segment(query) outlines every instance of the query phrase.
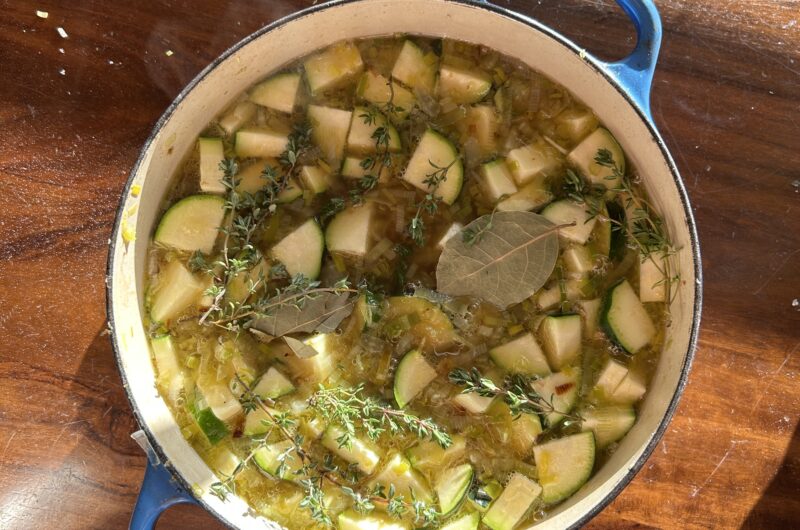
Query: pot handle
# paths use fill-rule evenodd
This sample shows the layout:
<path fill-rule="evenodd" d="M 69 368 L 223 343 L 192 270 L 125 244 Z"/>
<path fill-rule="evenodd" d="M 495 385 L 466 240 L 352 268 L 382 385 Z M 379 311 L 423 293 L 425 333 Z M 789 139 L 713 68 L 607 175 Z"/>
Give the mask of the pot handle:
<path fill-rule="evenodd" d="M 604 69 L 630 96 L 651 122 L 650 96 L 656 63 L 658 58 L 662 37 L 662 26 L 660 16 L 653 0 L 615 0 L 632 20 L 637 34 L 637 43 L 631 54 L 622 60 L 613 62 L 598 61 Z"/>
<path fill-rule="evenodd" d="M 148 458 L 143 481 L 131 519 L 128 530 L 152 530 L 162 512 L 173 505 L 186 503 L 195 504 L 196 500 L 173 481 L 172 477 L 167 469 L 162 464 L 153 464 Z"/>

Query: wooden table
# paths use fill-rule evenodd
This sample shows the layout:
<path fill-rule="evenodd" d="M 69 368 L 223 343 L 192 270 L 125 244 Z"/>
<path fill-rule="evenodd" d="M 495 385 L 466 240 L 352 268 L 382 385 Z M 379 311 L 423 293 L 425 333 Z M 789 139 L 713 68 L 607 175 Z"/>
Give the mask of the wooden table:
<path fill-rule="evenodd" d="M 107 246 L 119 194 L 139 150 L 155 121 L 182 87 L 220 52 L 257 28 L 311 2 L 179 0 L 170 2 L 0 0 L 0 236 L 0 529 L 121 528 L 127 524 L 143 473 L 145 457 L 129 436 L 137 428 L 122 389 L 106 331 L 104 281 Z M 590 526 L 594 528 L 797 527 L 800 523 L 800 380 L 800 36 L 799 0 L 666 0 L 659 2 L 664 19 L 665 42 L 653 92 L 654 115 L 684 177 L 697 216 L 705 267 L 705 307 L 700 345 L 686 393 L 667 434 L 636 479 Z M 632 29 L 611 1 L 511 2 L 604 57 L 619 57 L 632 47 Z M 199 508 L 178 507 L 164 515 L 158 528 L 220 527 Z"/>

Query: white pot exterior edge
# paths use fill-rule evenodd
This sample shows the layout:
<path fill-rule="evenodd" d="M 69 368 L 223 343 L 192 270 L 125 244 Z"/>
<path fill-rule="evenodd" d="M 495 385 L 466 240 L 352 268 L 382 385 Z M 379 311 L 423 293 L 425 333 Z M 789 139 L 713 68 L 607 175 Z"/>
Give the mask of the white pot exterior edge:
<path fill-rule="evenodd" d="M 638 469 L 665 427 L 664 418 L 672 413 L 685 381 L 696 339 L 700 298 L 699 257 L 694 229 L 683 190 L 669 156 L 657 136 L 621 92 L 589 60 L 551 32 L 528 19 L 478 5 L 439 0 L 361 0 L 313 8 L 248 39 L 198 76 L 161 120 L 132 173 L 119 214 L 110 256 L 109 314 L 122 377 L 138 419 L 158 451 L 187 483 L 203 489 L 202 503 L 226 523 L 239 528 L 277 528 L 276 524 L 244 515 L 248 507 L 237 498 L 224 503 L 208 493 L 208 486 L 217 479 L 182 436 L 169 410 L 155 390 L 155 377 L 142 318 L 147 247 L 163 200 L 171 184 L 171 177 L 193 145 L 200 130 L 238 95 L 264 76 L 297 58 L 340 40 L 399 33 L 439 36 L 483 44 L 522 61 L 566 87 L 592 110 L 619 140 L 632 164 L 637 168 L 656 207 L 664 214 L 669 230 L 679 250 L 677 258 L 683 281 L 672 307 L 672 321 L 666 345 L 637 422 L 613 456 L 579 492 L 555 510 L 536 529 L 562 529 L 578 524 L 610 501 Z M 120 224 L 135 227 L 136 241 L 124 243 Z M 142 187 L 138 198 L 130 194 L 133 185 Z"/>

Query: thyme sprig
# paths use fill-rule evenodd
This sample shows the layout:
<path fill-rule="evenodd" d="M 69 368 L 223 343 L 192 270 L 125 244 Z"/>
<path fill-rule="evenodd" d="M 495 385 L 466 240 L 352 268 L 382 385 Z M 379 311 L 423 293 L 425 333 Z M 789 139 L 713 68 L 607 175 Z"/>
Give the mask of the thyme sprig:
<path fill-rule="evenodd" d="M 210 485 L 211 492 L 222 500 L 235 493 L 236 479 L 274 430 L 285 440 L 291 442 L 291 448 L 278 456 L 279 464 L 277 475 L 282 475 L 289 455 L 294 451 L 302 465 L 296 472 L 297 482 L 304 491 L 304 496 L 299 505 L 307 510 L 314 522 L 333 527 L 333 521 L 325 502 L 324 484 L 328 483 L 338 488 L 353 500 L 353 508 L 362 513 L 369 513 L 381 504 L 392 517 L 401 518 L 412 513 L 416 522 L 428 525 L 436 523 L 441 515 L 435 507 L 415 498 L 412 491 L 409 500 L 397 493 L 394 484 L 387 489 L 379 485 L 367 492 L 356 490 L 357 479 L 351 471 L 338 469 L 329 453 L 322 461 L 315 459 L 306 448 L 303 436 L 296 429 L 298 421 L 287 412 L 277 412 L 269 408 L 263 399 L 255 393 L 237 373 L 234 378 L 244 391 L 241 400 L 249 410 L 261 409 L 267 417 L 263 422 L 270 430 L 259 438 L 258 443 L 230 475 L 223 475 L 223 480 Z M 318 411 L 323 418 L 341 424 L 347 432 L 364 429 L 372 440 L 384 432 L 392 433 L 409 432 L 421 438 L 432 439 L 446 449 L 452 442 L 448 434 L 430 419 L 421 419 L 409 413 L 395 409 L 363 394 L 363 386 L 352 389 L 326 389 L 321 387 L 308 401 L 310 407 Z M 347 445 L 340 440 L 340 446 Z"/>
<path fill-rule="evenodd" d="M 340 447 L 351 447 L 352 441 L 359 429 L 366 433 L 369 439 L 374 441 L 387 431 L 392 435 L 408 432 L 422 439 L 429 439 L 446 448 L 453 444 L 449 434 L 430 419 L 421 418 L 406 411 L 394 408 L 374 398 L 365 395 L 363 383 L 351 388 L 340 387 L 328 388 L 321 387 L 309 398 L 309 405 L 313 408 L 327 421 L 341 425 L 345 433 L 337 439 Z"/>
<path fill-rule="evenodd" d="M 456 368 L 449 373 L 449 380 L 456 385 L 463 387 L 462 393 L 475 393 L 484 397 L 494 397 L 501 396 L 510 409 L 512 414 L 516 416 L 523 413 L 530 414 L 543 414 L 556 413 L 572 420 L 580 420 L 580 416 L 557 410 L 553 403 L 554 396 L 546 397 L 539 394 L 532 388 L 530 379 L 518 374 L 507 377 L 502 387 L 498 386 L 490 379 L 483 376 L 477 368 L 473 368 L 469 371 L 462 368 Z"/>
<path fill-rule="evenodd" d="M 612 171 L 605 179 L 618 183 L 611 190 L 619 194 L 626 212 L 631 217 L 625 221 L 610 218 L 605 213 L 604 206 L 606 188 L 601 185 L 588 183 L 572 170 L 567 170 L 564 182 L 564 189 L 568 197 L 577 202 L 584 204 L 591 218 L 600 216 L 605 221 L 612 223 L 615 229 L 624 232 L 629 245 L 638 250 L 642 260 L 650 259 L 664 277 L 658 284 L 665 284 L 667 289 L 667 300 L 671 302 L 676 292 L 672 286 L 680 281 L 680 274 L 671 272 L 669 258 L 678 251 L 666 232 L 663 220 L 649 201 L 634 193 L 634 184 L 629 176 L 622 172 L 608 149 L 603 148 L 598 150 L 593 160 L 599 165 Z"/>
<path fill-rule="evenodd" d="M 224 235 L 220 257 L 210 263 L 201 252 L 195 252 L 190 259 L 189 264 L 193 271 L 202 271 L 212 277 L 212 284 L 204 293 L 212 299 L 210 306 L 200 317 L 200 323 L 215 325 L 236 322 L 244 302 L 225 299 L 230 285 L 237 276 L 253 268 L 263 257 L 255 244 L 255 235 L 267 218 L 275 214 L 280 194 L 288 186 L 302 156 L 310 146 L 311 129 L 306 123 L 297 126 L 289 136 L 286 149 L 278 158 L 284 172 L 281 177 L 273 166 L 266 165 L 260 176 L 265 180 L 265 185 L 256 193 L 243 192 L 238 189 L 239 180 L 238 176 L 239 166 L 235 159 L 228 158 L 219 163 L 223 173 L 222 183 L 226 191 L 224 207 L 230 218 L 230 225 L 219 229 Z M 260 274 L 258 278 L 248 280 L 248 297 L 262 289 L 269 279 Z"/>
<path fill-rule="evenodd" d="M 480 242 L 484 234 L 493 227 L 494 216 L 498 208 L 495 208 L 487 219 L 482 218 L 478 219 L 475 226 L 471 228 L 466 228 L 461 231 L 462 241 L 468 246 L 472 246 Z"/>
<path fill-rule="evenodd" d="M 231 331 L 237 331 L 248 328 L 252 320 L 267 316 L 279 308 L 289 306 L 301 308 L 309 301 L 324 293 L 340 294 L 349 293 L 360 293 L 365 287 L 354 288 L 346 278 L 341 279 L 330 287 L 323 287 L 319 281 L 307 279 L 303 274 L 294 275 L 285 287 L 275 288 L 272 295 L 266 295 L 257 299 L 251 303 L 239 303 L 234 305 L 228 315 L 215 320 L 211 320 L 209 323 Z M 259 282 L 255 282 L 253 287 L 257 286 Z"/>
<path fill-rule="evenodd" d="M 433 216 L 438 210 L 441 199 L 436 193 L 441 184 L 446 181 L 448 172 L 458 159 L 454 158 L 447 166 L 440 166 L 430 160 L 428 162 L 433 169 L 431 173 L 426 174 L 426 178 L 422 181 L 427 187 L 424 197 L 417 205 L 417 210 L 407 227 L 407 231 L 412 240 L 420 247 L 424 246 L 425 242 L 425 223 L 423 217 L 423 212 Z"/>

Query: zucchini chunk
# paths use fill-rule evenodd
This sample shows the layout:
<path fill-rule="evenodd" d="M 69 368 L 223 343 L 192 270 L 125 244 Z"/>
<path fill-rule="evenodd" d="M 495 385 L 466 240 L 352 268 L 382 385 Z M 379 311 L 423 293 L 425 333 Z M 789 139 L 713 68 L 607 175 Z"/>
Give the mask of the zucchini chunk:
<path fill-rule="evenodd" d="M 200 392 L 195 390 L 194 399 L 188 401 L 187 408 L 200 429 L 212 445 L 215 445 L 228 436 L 230 431 L 225 423 L 217 417 Z"/>
<path fill-rule="evenodd" d="M 665 302 L 667 294 L 667 282 L 665 276 L 665 272 L 667 269 L 667 258 L 663 252 L 655 252 L 647 256 L 640 255 L 639 260 L 639 298 L 643 303 L 652 302 Z"/>
<path fill-rule="evenodd" d="M 486 157 L 497 151 L 496 136 L 500 121 L 496 111 L 491 105 L 481 105 L 467 107 L 465 116 L 454 124 L 460 134 L 460 140 L 463 146 L 470 141 L 476 141 L 479 148 L 479 156 Z"/>
<path fill-rule="evenodd" d="M 320 194 L 328 190 L 330 186 L 330 175 L 326 170 L 319 166 L 302 166 L 299 175 L 300 181 L 305 189 L 310 191 L 315 195 Z"/>
<path fill-rule="evenodd" d="M 238 103 L 228 112 L 219 119 L 219 124 L 229 138 L 232 135 L 245 124 L 252 120 L 256 114 L 257 106 L 251 102 L 246 100 Z"/>
<path fill-rule="evenodd" d="M 292 113 L 297 99 L 297 95 L 301 77 L 299 73 L 283 73 L 272 77 L 254 86 L 249 93 L 249 99 L 255 103 L 262 106 L 286 113 Z"/>
<path fill-rule="evenodd" d="M 244 412 L 242 405 L 226 383 L 222 382 L 208 382 L 202 383 L 198 380 L 197 385 L 197 389 L 202 395 L 204 401 L 213 412 L 214 416 L 226 423 L 230 424 L 235 422 Z"/>
<path fill-rule="evenodd" d="M 457 149 L 446 137 L 429 128 L 423 135 L 410 160 L 402 177 L 406 182 L 427 193 L 432 191 L 427 181 L 434 173 L 440 173 L 446 168 L 445 177 L 435 190 L 434 195 L 441 199 L 444 203 L 449 205 L 453 204 L 461 191 L 463 180 L 463 165 Z"/>
<path fill-rule="evenodd" d="M 544 378 L 532 382 L 532 387 L 544 400 L 551 404 L 554 410 L 544 415 L 545 421 L 548 427 L 553 427 L 567 414 L 571 412 L 577 401 L 579 394 L 581 379 L 581 372 L 580 368 L 569 367 L 560 372 L 556 372 Z"/>
<path fill-rule="evenodd" d="M 553 369 L 558 370 L 570 364 L 577 358 L 581 351 L 582 331 L 582 320 L 579 314 L 568 314 L 566 315 L 552 315 L 545 317 L 541 324 L 540 331 L 545 351 L 550 365 Z"/>
<path fill-rule="evenodd" d="M 519 190 L 501 201 L 497 205 L 498 211 L 529 211 L 538 209 L 547 204 L 553 199 L 553 195 L 547 186 L 545 177 L 539 177 L 519 188 Z"/>
<path fill-rule="evenodd" d="M 474 473 L 473 467 L 467 463 L 443 471 L 439 476 L 435 489 L 438 497 L 440 509 L 442 516 L 447 516 L 458 508 L 466 496 L 473 481 Z"/>
<path fill-rule="evenodd" d="M 177 404 L 181 393 L 184 389 L 185 373 L 179 362 L 178 355 L 172 337 L 168 334 L 153 338 L 150 341 L 151 348 L 157 371 L 157 385 L 164 389 L 164 393 L 173 404 Z"/>
<path fill-rule="evenodd" d="M 584 338 L 589 339 L 593 337 L 597 329 L 598 323 L 598 319 L 602 303 L 600 298 L 595 299 L 578 301 L 576 304 L 583 318 L 583 326 Z"/>
<path fill-rule="evenodd" d="M 473 512 L 451 521 L 442 526 L 439 530 L 477 530 L 480 522 L 480 514 L 477 512 Z"/>
<path fill-rule="evenodd" d="M 312 96 L 317 96 L 334 89 L 342 87 L 357 77 L 363 70 L 364 65 L 359 50 L 353 43 L 347 42 L 334 45 L 306 59 L 304 63 L 304 68 L 309 88 Z"/>
<path fill-rule="evenodd" d="M 532 480 L 518 473 L 514 473 L 509 480 L 499 498 L 493 502 L 483 518 L 483 523 L 493 530 L 512 530 L 519 524 L 535 501 L 541 495 L 543 490 L 541 486 Z"/>
<path fill-rule="evenodd" d="M 560 285 L 557 282 L 549 288 L 539 291 L 537 298 L 537 303 L 541 309 L 546 310 L 554 308 L 560 304 L 562 294 Z M 590 285 L 588 278 L 582 278 L 580 279 L 568 279 L 565 283 L 566 299 L 569 301 L 575 301 L 586 296 Z"/>
<path fill-rule="evenodd" d="M 268 414 L 260 407 L 247 413 L 245 417 L 243 432 L 244 436 L 256 436 L 264 434 L 270 429 L 271 421 Z M 278 411 L 267 407 L 267 408 L 272 415 L 278 414 Z"/>
<path fill-rule="evenodd" d="M 343 158 L 346 143 L 351 121 L 352 112 L 329 107 L 314 105 L 308 105 L 307 116 L 312 128 L 311 136 L 316 145 L 320 148 L 323 158 L 334 168 L 338 168 Z"/>
<path fill-rule="evenodd" d="M 391 102 L 394 110 L 389 117 L 395 121 L 403 121 L 413 109 L 416 104 L 416 99 L 413 93 L 396 82 L 392 81 L 381 75 L 372 71 L 366 71 L 362 76 L 356 91 L 357 96 L 369 102 L 378 107 L 383 107 Z"/>
<path fill-rule="evenodd" d="M 338 338 L 335 333 L 319 333 L 308 338 L 303 341 L 306 345 L 310 346 L 318 352 L 315 356 L 308 358 L 301 358 L 290 352 L 283 360 L 289 367 L 293 376 L 307 383 L 320 383 L 326 380 L 333 372 L 335 368 L 335 360 L 334 353 L 338 347 Z"/>
<path fill-rule="evenodd" d="M 276 399 L 295 391 L 295 387 L 287 377 L 274 367 L 270 367 L 265 374 L 261 377 L 259 381 L 252 389 L 253 393 L 264 399 Z"/>
<path fill-rule="evenodd" d="M 543 352 L 532 333 L 527 332 L 501 345 L 489 350 L 489 355 L 496 365 L 508 372 L 521 374 L 529 376 L 545 376 L 551 373 L 550 367 Z"/>
<path fill-rule="evenodd" d="M 494 400 L 494 397 L 489 397 L 481 396 L 476 393 L 459 393 L 452 397 L 452 403 L 472 414 L 484 414 L 489 408 Z"/>
<path fill-rule="evenodd" d="M 346 461 L 356 465 L 363 472 L 368 475 L 374 471 L 378 464 L 382 455 L 381 449 L 367 440 L 363 440 L 357 437 L 351 438 L 351 447 L 341 446 L 338 440 L 347 432 L 342 428 L 335 425 L 331 425 L 326 430 L 322 437 L 321 441 L 322 445 Z"/>
<path fill-rule="evenodd" d="M 256 157 L 264 158 L 280 156 L 286 149 L 288 144 L 288 134 L 274 130 L 268 127 L 262 126 L 252 126 L 241 129 L 236 132 L 234 148 L 237 156 L 241 158 Z"/>
<path fill-rule="evenodd" d="M 199 251 L 205 254 L 210 254 L 217 239 L 224 215 L 224 199 L 218 196 L 201 194 L 188 196 L 171 206 L 163 215 L 154 235 L 154 241 L 184 251 Z"/>
<path fill-rule="evenodd" d="M 510 436 L 508 442 L 513 447 L 520 453 L 527 454 L 533 446 L 537 438 L 543 431 L 541 421 L 538 415 L 524 414 L 520 414 L 519 417 L 513 419 L 511 425 Z"/>
<path fill-rule="evenodd" d="M 636 414 L 631 406 L 619 406 L 615 407 L 609 407 L 599 408 L 587 411 L 582 414 L 583 419 L 582 426 L 582 431 L 592 431 L 595 437 L 595 441 L 598 449 L 603 449 L 612 443 L 617 441 L 624 437 L 634 424 L 636 420 Z"/>
<path fill-rule="evenodd" d="M 456 104 L 469 104 L 478 102 L 484 98 L 489 92 L 492 86 L 492 79 L 490 75 L 484 72 L 460 68 L 452 65 L 441 65 L 439 72 L 439 80 L 438 87 L 440 99 L 449 98 Z"/>
<path fill-rule="evenodd" d="M 372 240 L 371 236 L 375 206 L 371 201 L 363 205 L 350 207 L 337 214 L 329 223 L 325 233 L 325 239 L 328 250 L 332 253 L 336 252 L 357 257 L 363 257 L 369 250 Z"/>
<path fill-rule="evenodd" d="M 337 521 L 339 530 L 410 530 L 411 527 L 406 523 L 392 518 L 388 515 L 375 511 L 368 514 L 360 514 L 351 508 L 339 514 Z"/>
<path fill-rule="evenodd" d="M 603 400 L 608 400 L 623 380 L 628 375 L 628 368 L 612 359 L 609 359 L 599 374 L 597 380 L 593 389 L 593 393 L 599 398 Z"/>
<path fill-rule="evenodd" d="M 297 473 L 302 467 L 302 461 L 297 454 L 293 443 L 288 440 L 287 440 L 261 447 L 256 450 L 253 455 L 253 459 L 259 469 L 270 476 L 279 479 L 292 480 L 296 477 L 298 477 Z"/>
<path fill-rule="evenodd" d="M 452 444 L 447 448 L 442 448 L 437 442 L 430 440 L 423 440 L 406 451 L 406 455 L 414 468 L 419 470 L 426 474 L 442 466 L 448 466 L 464 458 L 466 454 L 466 440 L 463 436 L 457 435 L 452 435 Z"/>
<path fill-rule="evenodd" d="M 396 493 L 410 499 L 412 497 L 429 504 L 433 501 L 433 497 L 430 487 L 422 474 L 414 469 L 406 458 L 399 453 L 395 453 L 389 459 L 381 471 L 369 483 L 370 489 L 381 484 L 387 492 L 391 484 L 394 485 Z"/>
<path fill-rule="evenodd" d="M 438 58 L 434 53 L 430 52 L 426 53 L 410 40 L 406 40 L 394 65 L 392 71 L 392 77 L 414 90 L 418 90 L 429 94 L 433 94 L 436 78 L 438 62 Z"/>
<path fill-rule="evenodd" d="M 312 218 L 301 225 L 282 239 L 270 249 L 269 256 L 274 260 L 281 262 L 292 277 L 301 274 L 308 279 L 313 280 L 318 277 L 325 245 L 323 234 L 317 222 Z"/>
<path fill-rule="evenodd" d="M 400 137 L 396 129 L 383 114 L 374 109 L 370 109 L 366 107 L 356 107 L 352 113 L 350 128 L 347 140 L 347 148 L 349 152 L 363 155 L 375 153 L 378 147 L 376 143 L 375 135 L 379 128 L 383 128 L 388 138 L 387 151 L 394 153 L 399 152 L 402 148 Z"/>
<path fill-rule="evenodd" d="M 588 247 L 581 245 L 572 245 L 562 253 L 562 258 L 566 266 L 567 271 L 579 276 L 587 275 L 594 267 L 594 261 L 592 257 L 591 252 Z"/>
<path fill-rule="evenodd" d="M 200 187 L 201 191 L 208 193 L 221 194 L 225 193 L 226 189 L 222 181 L 224 177 L 224 172 L 220 165 L 225 157 L 224 152 L 223 141 L 219 138 L 211 138 L 199 137 L 198 142 L 199 159 Z"/>
<path fill-rule="evenodd" d="M 656 329 L 648 313 L 627 280 L 623 280 L 615 286 L 610 289 L 606 296 L 601 313 L 601 322 L 610 339 L 630 353 L 634 354 L 651 342 L 656 333 Z"/>
<path fill-rule="evenodd" d="M 158 277 L 158 285 L 151 301 L 150 316 L 154 322 L 165 322 L 173 318 L 198 301 L 207 285 L 195 276 L 179 261 L 175 260 L 167 265 Z"/>
<path fill-rule="evenodd" d="M 446 314 L 434 304 L 422 298 L 410 296 L 396 296 L 389 298 L 382 322 L 390 323 L 400 317 L 415 314 L 418 319 L 407 331 L 413 337 L 418 349 L 424 352 L 429 353 L 435 350 L 439 351 L 452 345 L 457 338 L 452 324 Z"/>
<path fill-rule="evenodd" d="M 538 470 L 539 480 L 542 487 L 542 498 L 545 503 L 552 504 L 559 502 L 567 498 L 577 491 L 590 477 L 595 461 L 595 440 L 592 432 L 584 432 L 555 440 L 534 447 L 534 458 Z"/>
<path fill-rule="evenodd" d="M 437 375 L 436 370 L 429 364 L 418 350 L 412 350 L 405 355 L 398 364 L 395 376 L 393 389 L 395 400 L 400 408 L 404 407 L 420 393 Z"/>
<path fill-rule="evenodd" d="M 509 166 L 516 182 L 520 186 L 524 185 L 538 177 L 554 176 L 563 166 L 563 157 L 554 147 L 541 142 L 510 150 L 507 157 Z"/>
<path fill-rule="evenodd" d="M 643 381 L 629 371 L 611 395 L 609 401 L 613 403 L 624 404 L 631 404 L 642 398 L 646 392 L 646 387 Z"/>
<path fill-rule="evenodd" d="M 602 166 L 594 160 L 602 149 L 609 150 L 615 165 L 620 173 L 624 174 L 626 165 L 623 150 L 613 136 L 607 129 L 600 127 L 590 134 L 567 155 L 567 160 L 570 165 L 575 168 L 588 180 L 594 184 L 602 185 L 611 190 L 619 187 L 620 181 L 611 168 Z"/>
<path fill-rule="evenodd" d="M 510 196 L 517 192 L 517 187 L 505 162 L 502 158 L 486 163 L 481 166 L 481 183 L 482 187 L 492 202 L 496 202 L 505 196 Z"/>
<path fill-rule="evenodd" d="M 596 222 L 596 217 L 592 217 L 583 205 L 570 200 L 566 199 L 552 203 L 542 211 L 542 215 L 555 224 L 558 225 L 574 223 L 574 226 L 563 227 L 559 231 L 559 235 L 568 240 L 576 243 L 582 245 L 588 241 Z"/>
<path fill-rule="evenodd" d="M 559 137 L 566 139 L 573 145 L 580 141 L 597 128 L 599 122 L 593 113 L 589 109 L 572 107 L 566 109 L 557 115 L 555 119 L 556 128 L 556 132 Z"/>

